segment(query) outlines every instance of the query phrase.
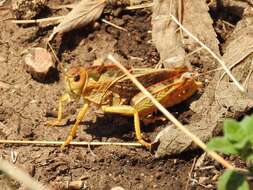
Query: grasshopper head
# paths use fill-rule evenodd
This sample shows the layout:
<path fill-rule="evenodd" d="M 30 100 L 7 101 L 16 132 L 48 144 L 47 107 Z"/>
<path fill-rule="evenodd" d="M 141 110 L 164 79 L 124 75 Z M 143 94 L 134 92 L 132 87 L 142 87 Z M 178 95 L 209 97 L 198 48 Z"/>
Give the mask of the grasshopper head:
<path fill-rule="evenodd" d="M 87 73 L 85 69 L 86 68 L 80 67 L 73 67 L 67 71 L 65 75 L 65 88 L 67 93 L 72 97 L 80 97 L 82 93 L 83 92 L 86 85 L 87 80 Z"/>

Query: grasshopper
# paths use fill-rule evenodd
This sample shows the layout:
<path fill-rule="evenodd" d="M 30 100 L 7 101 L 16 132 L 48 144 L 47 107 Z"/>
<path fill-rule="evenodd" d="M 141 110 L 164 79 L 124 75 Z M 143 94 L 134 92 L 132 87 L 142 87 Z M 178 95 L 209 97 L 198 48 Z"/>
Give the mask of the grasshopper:
<path fill-rule="evenodd" d="M 147 97 L 145 97 L 126 75 L 119 70 L 115 65 L 96 65 L 98 66 L 80 67 L 71 67 L 65 74 L 65 92 L 59 100 L 58 116 L 56 120 L 47 121 L 47 124 L 54 126 L 61 125 L 63 108 L 64 103 L 77 100 L 83 97 L 84 104 L 77 115 L 76 120 L 71 129 L 71 131 L 63 145 L 61 146 L 62 148 L 70 143 L 76 135 L 79 124 L 83 119 L 91 103 L 95 104 L 105 113 L 115 113 L 127 116 L 134 116 L 134 125 L 136 137 L 139 143 L 140 143 L 150 150 L 152 144 L 145 141 L 142 136 L 140 126 L 140 120 L 148 119 L 153 112 L 158 110 Z M 200 83 L 196 81 L 193 77 L 187 77 L 185 73 L 189 73 L 188 67 L 182 66 L 182 67 L 167 69 L 130 69 L 131 73 L 137 78 L 158 101 L 166 107 L 171 107 L 182 102 L 194 94 L 199 87 Z"/>

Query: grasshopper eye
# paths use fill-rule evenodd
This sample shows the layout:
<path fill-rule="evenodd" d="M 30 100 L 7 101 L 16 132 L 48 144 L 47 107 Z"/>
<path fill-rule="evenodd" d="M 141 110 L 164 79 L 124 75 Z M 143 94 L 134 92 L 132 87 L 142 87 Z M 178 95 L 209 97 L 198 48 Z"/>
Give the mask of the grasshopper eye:
<path fill-rule="evenodd" d="M 74 81 L 77 82 L 80 80 L 80 75 L 75 75 L 74 77 Z"/>

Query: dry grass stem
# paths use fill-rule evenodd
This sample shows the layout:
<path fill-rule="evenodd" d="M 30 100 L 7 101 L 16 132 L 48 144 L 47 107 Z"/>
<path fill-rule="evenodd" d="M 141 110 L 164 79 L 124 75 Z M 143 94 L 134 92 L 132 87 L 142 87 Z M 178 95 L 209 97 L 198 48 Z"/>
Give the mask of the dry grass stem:
<path fill-rule="evenodd" d="M 73 141 L 69 143 L 71 144 L 69 145 L 86 146 L 100 146 L 104 145 L 117 146 L 130 146 L 141 147 L 143 146 L 139 143 L 130 142 L 130 143 L 112 142 L 77 142 Z M 27 144 L 27 145 L 31 144 L 38 145 L 61 145 L 65 142 L 61 141 L 35 141 L 21 140 L 23 141 L 15 140 L 0 140 L 0 144 L 18 144 L 23 145 Z"/>
<path fill-rule="evenodd" d="M 59 22 L 64 19 L 65 16 L 56 16 L 58 17 L 53 17 L 40 19 L 28 20 L 11 20 L 12 23 L 19 24 L 33 24 L 47 22 L 57 21 Z"/>
<path fill-rule="evenodd" d="M 188 175 L 188 178 L 185 189 L 188 190 L 189 188 L 189 183 L 192 177 L 191 178 L 192 174 L 192 173 L 195 167 L 196 161 L 196 159 L 197 161 L 196 156 L 193 161 L 191 169 Z"/>
<path fill-rule="evenodd" d="M 2 159 L 0 161 L 0 170 L 7 174 L 8 175 L 15 180 L 16 180 L 22 184 L 27 188 L 31 190 L 50 190 L 49 188 L 44 186 L 31 177 L 26 173 L 8 162 Z"/>
<path fill-rule="evenodd" d="M 69 9 L 73 9 L 74 8 L 76 4 L 74 3 L 72 4 L 60 5 L 54 6 L 50 6 L 50 10 L 51 9 L 57 10 L 66 8 Z"/>
<path fill-rule="evenodd" d="M 171 13 L 170 16 L 175 23 L 178 24 L 179 27 L 182 28 L 183 31 L 198 43 L 212 55 L 221 65 L 225 71 L 229 76 L 231 79 L 241 92 L 246 93 L 246 91 L 244 87 L 240 84 L 232 74 L 230 71 L 230 70 L 226 65 L 224 61 L 219 58 L 219 56 L 218 56 L 209 48 L 202 42 L 196 37 L 185 28 Z"/>
<path fill-rule="evenodd" d="M 127 6 L 125 9 L 126 10 L 134 10 L 138 9 L 149 8 L 153 7 L 154 3 L 153 2 L 151 3 L 144 3 L 140 5 Z"/>
<path fill-rule="evenodd" d="M 186 55 L 185 58 L 189 57 L 198 52 L 199 52 L 205 48 L 202 47 L 200 47 L 191 52 Z"/>
<path fill-rule="evenodd" d="M 231 164 L 222 157 L 217 154 L 216 152 L 208 150 L 206 144 L 202 142 L 199 138 L 192 133 L 182 124 L 163 106 L 148 92 L 145 88 L 129 71 L 119 62 L 111 55 L 109 55 L 108 58 L 110 60 L 126 74 L 139 89 L 146 97 L 148 97 L 157 108 L 159 110 L 165 115 L 167 119 L 168 119 L 175 125 L 184 133 L 189 137 L 193 140 L 192 141 L 205 151 L 215 160 L 224 166 L 225 168 L 230 169 L 235 169 Z"/>
<path fill-rule="evenodd" d="M 107 19 L 101 19 L 101 21 L 111 26 L 123 31 L 128 32 L 128 30 L 115 24 L 111 22 L 106 20 Z"/>
<path fill-rule="evenodd" d="M 12 23 L 17 24 L 37 24 L 47 22 L 57 21 L 58 23 L 66 17 L 64 16 L 56 16 L 58 17 L 53 17 L 40 19 L 28 20 L 11 20 Z M 123 31 L 128 32 L 127 29 L 126 29 L 115 24 L 111 22 L 106 20 L 107 19 L 101 19 L 101 21 L 118 29 Z"/>
<path fill-rule="evenodd" d="M 248 82 L 253 72 L 253 61 L 252 59 L 249 72 L 243 84 L 243 85 L 247 90 L 248 86 Z"/>

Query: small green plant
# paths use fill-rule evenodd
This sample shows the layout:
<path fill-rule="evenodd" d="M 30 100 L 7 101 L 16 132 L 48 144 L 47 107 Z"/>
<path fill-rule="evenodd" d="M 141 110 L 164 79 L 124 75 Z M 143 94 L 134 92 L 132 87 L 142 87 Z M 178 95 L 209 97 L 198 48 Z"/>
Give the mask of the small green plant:
<path fill-rule="evenodd" d="M 229 155 L 234 155 L 238 156 L 243 160 L 249 163 L 253 163 L 253 116 L 246 116 L 242 121 L 238 122 L 236 120 L 228 119 L 224 122 L 224 129 L 223 127 L 224 136 L 211 139 L 208 145 L 208 149 L 216 151 Z M 225 171 L 225 173 L 221 176 L 218 181 L 218 190 L 251 190 L 248 181 L 248 176 L 252 177 L 253 173 L 252 166 L 248 166 L 248 173 L 240 173 L 236 171 L 230 170 Z"/>

